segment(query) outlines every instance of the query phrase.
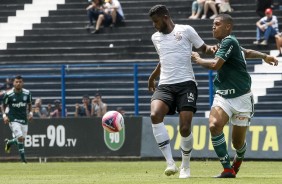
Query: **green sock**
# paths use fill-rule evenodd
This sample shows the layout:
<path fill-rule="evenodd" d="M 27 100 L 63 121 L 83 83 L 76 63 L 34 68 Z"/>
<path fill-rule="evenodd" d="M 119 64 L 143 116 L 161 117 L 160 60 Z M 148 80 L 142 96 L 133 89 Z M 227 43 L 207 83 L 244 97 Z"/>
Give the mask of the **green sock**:
<path fill-rule="evenodd" d="M 18 143 L 16 138 L 12 139 L 7 142 L 8 146 L 15 145 L 13 144 L 17 145 L 17 143 Z"/>
<path fill-rule="evenodd" d="M 21 160 L 22 162 L 26 162 L 25 157 L 24 144 L 23 142 L 18 142 L 18 149 L 20 154 Z"/>
<path fill-rule="evenodd" d="M 224 133 L 223 133 L 218 136 L 216 136 L 211 138 L 214 149 L 216 153 L 219 158 L 221 163 L 224 168 L 231 168 L 230 162 L 230 158 L 227 149 L 227 147 L 225 139 Z"/>
<path fill-rule="evenodd" d="M 243 146 L 241 146 L 243 147 L 238 150 L 236 150 L 237 158 L 238 161 L 242 161 L 244 157 L 245 152 L 246 152 L 247 145 L 246 141 Z"/>

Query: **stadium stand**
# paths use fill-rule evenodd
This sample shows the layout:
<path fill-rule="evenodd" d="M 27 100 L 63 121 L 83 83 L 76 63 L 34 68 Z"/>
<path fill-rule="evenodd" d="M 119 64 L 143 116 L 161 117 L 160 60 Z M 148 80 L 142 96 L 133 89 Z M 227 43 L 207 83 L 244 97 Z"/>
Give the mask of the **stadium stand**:
<path fill-rule="evenodd" d="M 211 31 L 212 20 L 190 20 L 186 18 L 190 15 L 192 0 L 121 0 L 126 19 L 124 25 L 113 28 L 104 28 L 101 34 L 93 35 L 85 30 L 85 26 L 88 22 L 85 9 L 88 0 L 66 0 L 59 3 L 56 10 L 51 10 L 47 16 L 40 18 L 41 22 L 33 24 L 32 30 L 24 30 L 24 36 L 17 36 L 14 44 L 9 42 L 6 49 L 0 51 L 1 64 L 13 64 L 22 66 L 31 64 L 35 67 L 19 68 L 16 72 L 25 75 L 33 75 L 33 77 L 25 79 L 26 87 L 32 90 L 34 96 L 41 97 L 45 104 L 61 97 L 60 64 L 92 64 L 109 64 L 113 63 L 132 64 L 116 67 L 99 65 L 83 68 L 75 66 L 67 71 L 68 74 L 80 74 L 86 76 L 94 73 L 98 76 L 81 78 L 77 77 L 66 79 L 66 102 L 69 113 L 74 112 L 74 104 L 81 100 L 81 96 L 87 92 L 92 97 L 98 89 L 103 96 L 104 101 L 109 105 L 109 110 L 113 110 L 121 105 L 129 116 L 134 114 L 134 82 L 129 73 L 133 73 L 133 63 L 146 63 L 157 62 L 157 55 L 151 41 L 151 35 L 154 31 L 147 14 L 148 9 L 159 2 L 168 6 L 175 23 L 192 25 L 207 44 L 215 44 Z M 269 53 L 270 49 L 275 49 L 274 40 L 268 47 L 252 45 L 255 38 L 255 23 L 259 18 L 255 11 L 255 2 L 251 0 L 246 0 L 242 2 L 232 2 L 232 7 L 235 11 L 230 14 L 234 17 L 235 23 L 234 32 L 243 47 L 254 49 Z M 281 93 L 282 95 L 281 72 L 280 79 L 274 78 L 278 81 L 270 81 L 274 84 L 267 90 L 262 87 L 265 92 L 260 93 L 265 96 L 257 97 L 256 112 L 255 116 L 278 116 L 282 114 L 281 106 L 282 102 Z M 154 66 L 150 65 L 140 67 L 139 96 L 139 115 L 149 115 L 149 108 L 150 95 L 147 91 L 147 79 Z M 194 69 L 199 85 L 199 108 L 197 116 L 203 116 L 209 108 L 208 89 L 207 71 L 195 65 Z M 7 11 L 2 3 L 0 7 L 0 20 L 7 22 L 7 16 L 15 16 L 15 10 L 23 10 L 23 3 L 32 3 L 27 0 L 23 1 L 15 0 L 11 1 L 5 0 L 7 6 L 15 7 Z M 10 76 L 16 71 L 12 68 L 1 68 L 1 76 Z M 247 64 L 250 72 L 255 72 L 255 65 L 260 65 L 261 61 L 256 60 Z M 110 75 L 117 72 L 129 74 L 118 79 Z M 274 9 L 274 13 L 282 21 L 282 12 Z M 34 64 L 44 64 L 44 68 L 38 66 Z M 53 63 L 57 67 L 50 67 Z M 41 77 L 44 74 L 46 78 Z"/>

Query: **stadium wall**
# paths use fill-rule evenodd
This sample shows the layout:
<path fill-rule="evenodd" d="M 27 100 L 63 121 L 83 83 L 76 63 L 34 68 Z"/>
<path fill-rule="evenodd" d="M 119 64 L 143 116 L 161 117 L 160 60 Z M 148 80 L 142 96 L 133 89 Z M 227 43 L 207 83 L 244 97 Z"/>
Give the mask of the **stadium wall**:
<path fill-rule="evenodd" d="M 29 126 L 29 134 L 26 139 L 25 145 L 26 149 L 26 154 L 28 158 L 115 158 L 155 158 L 162 157 L 160 150 L 158 148 L 152 133 L 151 122 L 149 117 L 125 117 L 125 127 L 120 133 L 109 133 L 104 131 L 101 125 L 101 118 L 77 118 L 35 119 Z M 247 137 L 248 149 L 246 153 L 246 158 L 251 159 L 282 159 L 282 118 L 253 118 L 252 123 L 248 130 Z M 194 147 L 193 154 L 193 158 L 217 158 L 214 152 L 211 144 L 207 118 L 194 118 L 193 123 Z M 181 157 L 180 148 L 180 135 L 178 132 L 178 118 L 174 117 L 167 117 L 165 122 L 171 141 L 171 147 L 173 151 L 173 155 L 176 159 Z M 0 159 L 5 160 L 18 159 L 18 153 L 16 147 L 13 147 L 10 154 L 4 153 L 4 144 L 0 144 L 2 148 L 0 150 Z M 0 125 L 0 140 L 12 137 L 11 132 L 8 125 L 4 125 L 2 121 Z M 231 128 L 226 125 L 224 132 L 227 139 L 228 148 L 232 158 L 235 152 L 231 146 Z"/>

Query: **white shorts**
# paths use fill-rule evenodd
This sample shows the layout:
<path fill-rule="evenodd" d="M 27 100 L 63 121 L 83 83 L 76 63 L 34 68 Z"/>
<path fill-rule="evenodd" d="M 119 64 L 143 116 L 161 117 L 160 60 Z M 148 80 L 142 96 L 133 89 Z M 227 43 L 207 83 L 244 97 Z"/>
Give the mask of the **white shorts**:
<path fill-rule="evenodd" d="M 17 122 L 10 122 L 9 124 L 10 128 L 12 131 L 14 137 L 16 138 L 20 137 L 24 137 L 24 139 L 27 135 L 28 129 L 28 125 L 24 125 Z"/>
<path fill-rule="evenodd" d="M 215 95 L 212 107 L 216 107 L 217 106 L 222 108 L 228 115 L 230 119 L 230 121 L 233 125 L 242 126 L 250 126 L 250 120 L 253 115 L 254 111 L 254 103 L 252 91 L 248 93 L 243 95 L 235 98 L 226 99 L 217 94 Z"/>

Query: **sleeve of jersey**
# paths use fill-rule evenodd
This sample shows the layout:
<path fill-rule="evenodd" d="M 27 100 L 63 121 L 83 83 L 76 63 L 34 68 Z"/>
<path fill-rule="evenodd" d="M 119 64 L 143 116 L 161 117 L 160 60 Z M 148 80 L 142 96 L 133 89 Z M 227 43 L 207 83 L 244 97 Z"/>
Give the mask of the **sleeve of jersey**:
<path fill-rule="evenodd" d="M 204 42 L 193 27 L 189 26 L 187 26 L 187 31 L 186 31 L 188 38 L 190 41 L 194 46 L 194 47 L 198 49 L 199 48 L 204 44 Z"/>
<path fill-rule="evenodd" d="M 159 56 L 159 51 L 157 47 L 155 42 L 156 42 L 154 38 L 154 35 L 152 35 L 151 39 L 156 50 L 156 51 L 158 54 Z"/>
<path fill-rule="evenodd" d="M 222 42 L 220 47 L 218 51 L 216 52 L 215 57 L 218 57 L 224 60 L 225 61 L 229 58 L 232 52 L 233 48 L 234 48 L 232 39 L 224 39 Z"/>
<path fill-rule="evenodd" d="M 5 92 L 3 99 L 3 104 L 6 105 L 8 104 L 8 96 Z"/>

